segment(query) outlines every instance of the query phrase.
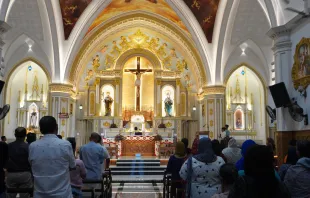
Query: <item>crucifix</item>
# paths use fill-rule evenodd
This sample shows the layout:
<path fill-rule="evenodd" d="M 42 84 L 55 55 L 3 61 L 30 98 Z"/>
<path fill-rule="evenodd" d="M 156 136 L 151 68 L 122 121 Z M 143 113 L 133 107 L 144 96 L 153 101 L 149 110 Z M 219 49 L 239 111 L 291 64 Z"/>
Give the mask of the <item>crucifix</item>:
<path fill-rule="evenodd" d="M 140 111 L 141 107 L 140 101 L 141 97 L 140 91 L 141 81 L 141 75 L 147 72 L 152 72 L 152 69 L 141 69 L 140 66 L 140 57 L 137 57 L 137 68 L 135 69 L 125 69 L 125 72 L 129 72 L 136 75 L 135 88 L 136 86 L 136 111 Z"/>

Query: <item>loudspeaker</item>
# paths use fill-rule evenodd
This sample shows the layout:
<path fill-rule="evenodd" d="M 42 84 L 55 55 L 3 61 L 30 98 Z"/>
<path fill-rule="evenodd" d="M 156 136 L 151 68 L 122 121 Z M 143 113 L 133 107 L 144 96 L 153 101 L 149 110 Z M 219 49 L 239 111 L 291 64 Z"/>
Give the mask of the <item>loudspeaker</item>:
<path fill-rule="evenodd" d="M 287 107 L 291 105 L 291 100 L 289 96 L 288 92 L 284 83 L 282 82 L 277 84 L 276 84 L 272 86 L 269 86 L 269 89 L 273 98 L 274 102 L 276 106 L 276 108 L 285 107 Z"/>
<path fill-rule="evenodd" d="M 4 86 L 5 82 L 0 80 L 0 95 Z"/>

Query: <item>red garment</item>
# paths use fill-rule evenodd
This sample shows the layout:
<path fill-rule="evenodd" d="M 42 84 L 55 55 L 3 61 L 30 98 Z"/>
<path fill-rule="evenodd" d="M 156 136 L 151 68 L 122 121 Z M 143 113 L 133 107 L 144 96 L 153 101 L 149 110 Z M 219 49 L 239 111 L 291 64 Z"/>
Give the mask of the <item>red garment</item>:
<path fill-rule="evenodd" d="M 199 137 L 198 137 L 194 139 L 192 146 L 192 154 L 194 155 L 198 154 L 198 147 L 199 141 Z"/>

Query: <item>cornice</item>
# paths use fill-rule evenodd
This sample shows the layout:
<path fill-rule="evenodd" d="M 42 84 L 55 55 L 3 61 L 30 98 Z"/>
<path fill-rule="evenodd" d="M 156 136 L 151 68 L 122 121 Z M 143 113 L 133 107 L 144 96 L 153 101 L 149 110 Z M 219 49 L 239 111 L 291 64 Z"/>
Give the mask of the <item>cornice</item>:
<path fill-rule="evenodd" d="M 204 87 L 203 86 L 202 91 L 199 95 L 198 93 L 198 98 L 201 100 L 202 99 L 206 96 L 213 95 L 224 95 L 226 90 L 226 87 L 221 85 L 215 85 L 217 86 L 212 86 Z"/>
<path fill-rule="evenodd" d="M 52 93 L 66 93 L 72 95 L 74 95 L 75 92 L 73 90 L 73 85 L 69 84 L 53 83 L 49 85 L 50 91 Z"/>

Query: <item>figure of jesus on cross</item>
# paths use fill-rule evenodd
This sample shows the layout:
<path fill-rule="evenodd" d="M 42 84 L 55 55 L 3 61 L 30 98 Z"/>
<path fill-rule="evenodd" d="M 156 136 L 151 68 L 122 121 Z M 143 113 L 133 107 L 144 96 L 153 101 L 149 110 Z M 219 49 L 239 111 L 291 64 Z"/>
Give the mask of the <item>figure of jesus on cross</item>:
<path fill-rule="evenodd" d="M 136 86 L 136 111 L 140 111 L 141 109 L 140 98 L 141 100 L 140 86 L 141 88 L 141 78 L 142 74 L 149 72 L 152 72 L 152 69 L 141 69 L 140 66 L 140 57 L 137 57 L 137 68 L 135 69 L 125 69 L 125 72 L 129 72 L 136 75 L 135 88 Z"/>

